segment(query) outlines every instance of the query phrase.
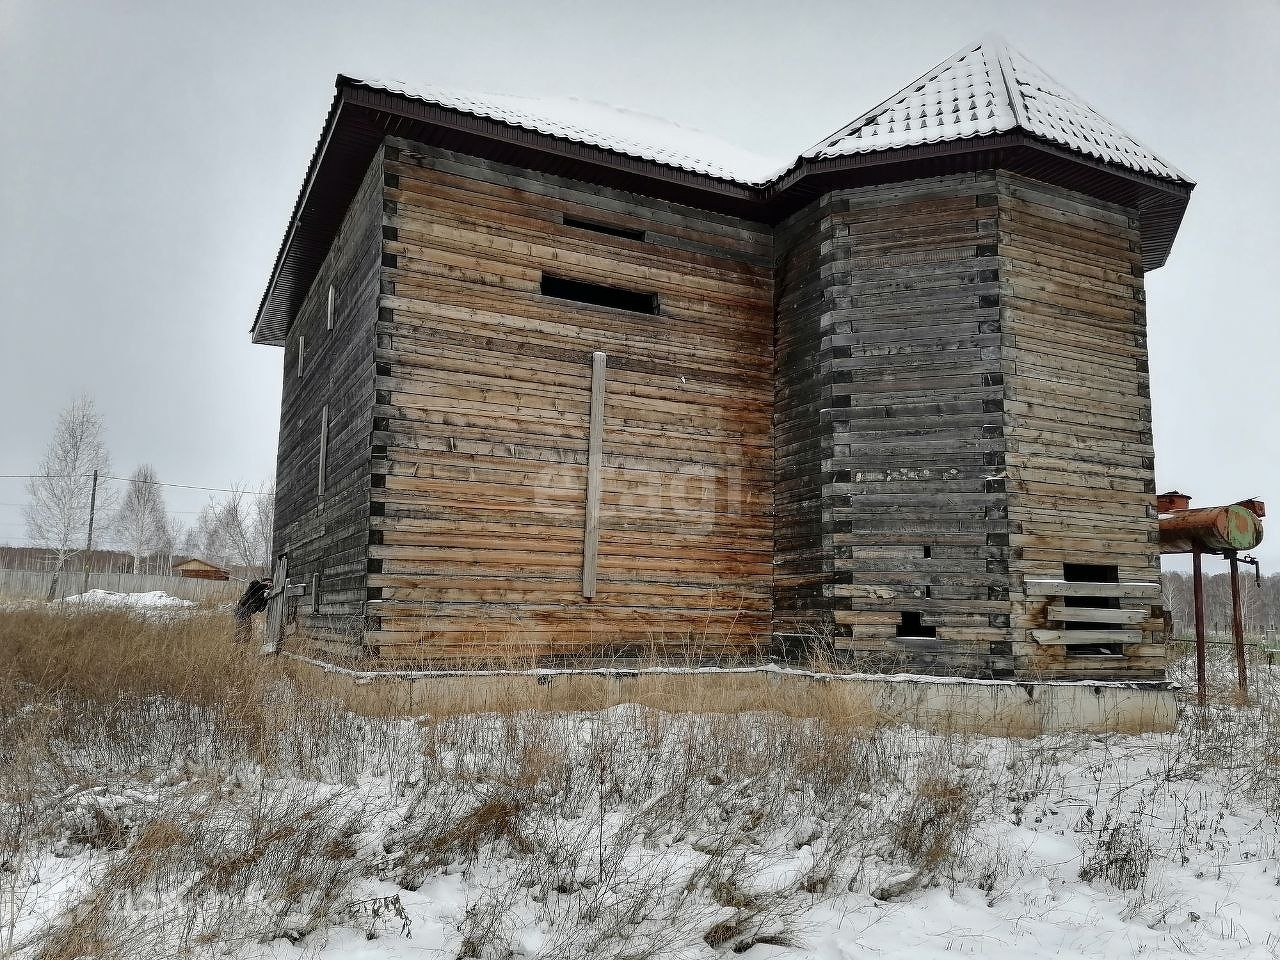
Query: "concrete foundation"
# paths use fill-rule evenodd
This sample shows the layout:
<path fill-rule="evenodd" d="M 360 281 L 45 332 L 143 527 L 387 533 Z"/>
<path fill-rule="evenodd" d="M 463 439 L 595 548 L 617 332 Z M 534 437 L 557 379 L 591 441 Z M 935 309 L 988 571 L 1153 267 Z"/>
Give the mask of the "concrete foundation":
<path fill-rule="evenodd" d="M 1026 737 L 1062 731 L 1142 733 L 1170 731 L 1176 723 L 1176 699 L 1170 684 L 977 681 L 910 675 L 887 676 L 820 674 L 771 666 L 721 669 L 549 670 L 468 672 L 358 672 L 286 654 L 283 663 L 366 715 L 431 716 L 526 710 L 592 712 L 621 704 L 636 704 L 667 712 L 777 712 L 793 717 L 818 717 L 837 724 L 867 728 L 903 724 L 928 731 Z"/>

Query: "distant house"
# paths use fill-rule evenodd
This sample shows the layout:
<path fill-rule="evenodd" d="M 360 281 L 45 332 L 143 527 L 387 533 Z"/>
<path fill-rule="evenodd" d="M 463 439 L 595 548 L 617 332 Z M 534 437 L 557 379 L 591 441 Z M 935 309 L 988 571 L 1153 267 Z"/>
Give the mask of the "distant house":
<path fill-rule="evenodd" d="M 191 558 L 179 564 L 174 565 L 172 569 L 175 575 L 194 579 L 215 580 L 224 581 L 229 580 L 230 576 L 229 572 L 219 567 L 198 558 Z"/>
<path fill-rule="evenodd" d="M 362 652 L 385 661 L 494 661 L 531 654 L 546 662 L 663 653 L 684 659 L 822 654 L 873 668 L 983 677 L 1161 680 L 1164 675 L 1144 276 L 1165 264 L 1193 187 L 1190 180 L 1000 39 L 970 45 L 774 171 L 698 133 L 633 113 L 592 106 L 382 86 L 342 77 L 251 332 L 253 341 L 285 350 L 273 545 L 296 589 L 299 631 L 335 656 Z"/>

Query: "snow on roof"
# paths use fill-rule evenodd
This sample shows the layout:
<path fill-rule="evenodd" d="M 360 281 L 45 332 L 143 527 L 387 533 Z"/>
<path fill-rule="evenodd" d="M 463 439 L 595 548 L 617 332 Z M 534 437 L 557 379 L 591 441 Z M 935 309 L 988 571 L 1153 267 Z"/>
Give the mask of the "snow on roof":
<path fill-rule="evenodd" d="M 1020 129 L 1084 155 L 1158 177 L 1190 183 L 1190 179 L 1102 115 L 997 36 L 991 35 L 967 46 L 870 111 L 807 151 L 803 156 L 812 159 L 836 157 L 970 138 Z"/>
<path fill-rule="evenodd" d="M 997 36 L 991 35 L 967 46 L 870 111 L 802 154 L 803 159 L 831 158 L 1022 130 L 1087 156 L 1161 178 L 1190 183 L 1186 176 L 1141 144 Z M 465 113 L 727 181 L 756 186 L 769 184 L 797 162 L 761 155 L 727 143 L 707 133 L 637 111 L 577 98 L 542 99 L 498 94 L 483 94 L 389 81 L 353 81 L 360 84 Z"/>
<path fill-rule="evenodd" d="M 787 160 L 763 156 L 722 141 L 708 133 L 634 110 L 578 98 L 535 98 L 444 89 L 436 86 L 407 85 L 398 81 L 359 80 L 355 82 L 421 101 L 557 137 L 724 180 L 759 186 L 772 180 L 788 166 Z"/>

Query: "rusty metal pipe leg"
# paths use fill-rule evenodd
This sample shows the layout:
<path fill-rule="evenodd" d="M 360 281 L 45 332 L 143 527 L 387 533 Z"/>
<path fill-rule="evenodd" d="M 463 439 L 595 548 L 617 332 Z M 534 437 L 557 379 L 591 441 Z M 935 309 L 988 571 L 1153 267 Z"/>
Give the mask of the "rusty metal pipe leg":
<path fill-rule="evenodd" d="M 1245 703 L 1248 698 L 1248 684 L 1245 640 L 1244 635 L 1242 601 L 1239 579 L 1238 561 L 1235 555 L 1231 555 L 1229 559 L 1232 606 L 1232 627 L 1238 678 L 1238 687 L 1240 702 Z"/>
<path fill-rule="evenodd" d="M 1202 558 L 1200 550 L 1192 550 L 1193 574 L 1194 622 L 1195 628 L 1196 646 L 1197 698 L 1199 705 L 1204 705 L 1207 699 L 1206 680 L 1206 648 L 1202 570 Z"/>

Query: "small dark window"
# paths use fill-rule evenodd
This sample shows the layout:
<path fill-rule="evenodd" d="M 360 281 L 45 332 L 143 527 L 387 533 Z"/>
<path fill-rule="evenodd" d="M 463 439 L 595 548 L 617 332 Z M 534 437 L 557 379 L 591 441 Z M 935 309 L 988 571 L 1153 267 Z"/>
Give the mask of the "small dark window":
<path fill-rule="evenodd" d="M 1064 574 L 1063 579 L 1068 582 L 1113 583 L 1118 583 L 1118 567 L 1114 565 L 1071 563 L 1064 563 Z"/>
<path fill-rule="evenodd" d="M 543 295 L 572 301 L 654 315 L 659 314 L 658 296 L 587 282 L 567 279 L 543 274 L 540 290 Z"/>
<path fill-rule="evenodd" d="M 563 225 L 575 228 L 637 241 L 643 242 L 645 238 L 645 231 L 637 229 L 628 228 L 574 217 L 567 214 L 563 216 Z"/>
<path fill-rule="evenodd" d="M 923 625 L 922 620 L 922 614 L 918 612 L 901 612 L 901 623 L 897 627 L 896 636 L 907 638 L 936 638 L 937 634 L 936 627 Z"/>

